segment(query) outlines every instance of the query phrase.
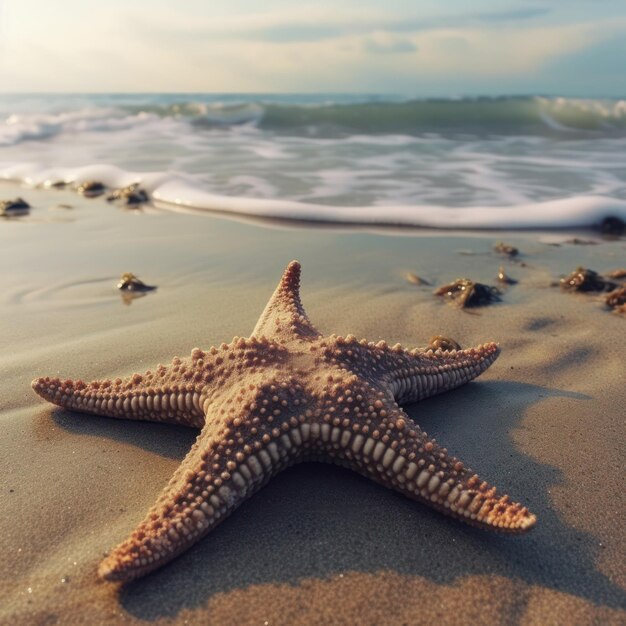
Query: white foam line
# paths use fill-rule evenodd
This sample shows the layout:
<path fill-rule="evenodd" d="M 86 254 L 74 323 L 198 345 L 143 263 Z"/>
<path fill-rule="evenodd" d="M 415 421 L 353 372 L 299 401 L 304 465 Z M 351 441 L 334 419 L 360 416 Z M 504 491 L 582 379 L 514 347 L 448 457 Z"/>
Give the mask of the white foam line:
<path fill-rule="evenodd" d="M 610 215 L 626 221 L 626 201 L 602 196 L 580 196 L 536 203 L 519 204 L 511 206 L 473 207 L 448 207 L 431 205 L 370 206 L 364 207 L 340 207 L 282 200 L 219 196 L 175 181 L 162 183 L 155 191 L 153 197 L 162 202 L 190 208 L 276 219 L 284 219 L 355 224 L 383 224 L 452 229 L 493 228 L 532 229 L 594 226 Z"/>
<path fill-rule="evenodd" d="M 360 207 L 333 206 L 285 200 L 215 195 L 201 187 L 192 176 L 174 172 L 156 172 L 144 173 L 130 172 L 111 165 L 91 165 L 79 168 L 46 168 L 34 163 L 0 164 L 0 178 L 17 181 L 35 186 L 61 180 L 72 184 L 95 178 L 112 187 L 119 187 L 138 182 L 160 203 L 196 210 L 216 211 L 231 214 L 264 218 L 347 224 L 408 226 L 450 229 L 545 229 L 595 226 L 608 216 L 617 217 L 626 222 L 626 201 L 601 195 L 579 196 L 535 203 L 521 203 L 508 206 L 484 206 L 450 207 L 431 205 L 364 206 Z"/>

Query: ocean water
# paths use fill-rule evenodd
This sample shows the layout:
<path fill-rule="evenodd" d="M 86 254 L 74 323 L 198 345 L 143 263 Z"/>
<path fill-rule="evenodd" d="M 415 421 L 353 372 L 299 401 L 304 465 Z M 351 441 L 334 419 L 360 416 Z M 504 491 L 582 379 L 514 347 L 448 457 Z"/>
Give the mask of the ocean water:
<path fill-rule="evenodd" d="M 593 225 L 610 215 L 626 220 L 626 101 L 532 97 L 470 98 L 430 100 L 401 97 L 330 95 L 249 95 L 158 94 L 112 95 L 6 95 L 0 97 L 0 177 L 38 186 L 61 180 L 70 182 L 96 178 L 114 187 L 139 181 L 162 206 L 221 211 L 274 218 L 463 228 L 482 227 L 535 228 Z"/>

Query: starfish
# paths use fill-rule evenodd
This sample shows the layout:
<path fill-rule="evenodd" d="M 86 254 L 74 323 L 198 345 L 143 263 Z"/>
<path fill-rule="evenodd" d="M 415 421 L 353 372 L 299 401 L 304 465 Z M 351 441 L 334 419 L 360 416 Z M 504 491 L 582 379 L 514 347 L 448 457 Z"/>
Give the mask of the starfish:
<path fill-rule="evenodd" d="M 369 478 L 474 526 L 512 533 L 525 532 L 535 525 L 536 517 L 487 484 L 432 439 L 399 407 L 463 385 L 486 370 L 498 356 L 499 348 L 494 342 L 462 350 L 406 349 L 347 336 L 321 336 L 306 315 L 299 296 L 300 263 L 291 261 L 249 338 L 238 338 L 205 351 L 195 347 L 186 359 L 175 357 L 170 365 L 122 379 L 87 382 L 45 377 L 32 381 L 35 392 L 52 403 L 71 410 L 117 418 L 173 423 L 202 429 L 196 441 L 151 510 L 134 531 L 101 562 L 98 572 L 104 580 L 130 581 L 160 567 L 196 543 L 281 470 L 300 461 L 323 461 L 346 466 Z"/>

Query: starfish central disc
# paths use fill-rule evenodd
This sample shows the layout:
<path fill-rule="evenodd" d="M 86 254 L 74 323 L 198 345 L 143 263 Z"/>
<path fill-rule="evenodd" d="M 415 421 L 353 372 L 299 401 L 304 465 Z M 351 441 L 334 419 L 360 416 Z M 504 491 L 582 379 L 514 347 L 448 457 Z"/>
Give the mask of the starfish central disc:
<path fill-rule="evenodd" d="M 197 440 L 146 517 L 123 543 L 116 547 L 101 564 L 98 572 L 103 579 L 129 581 L 160 567 L 198 541 L 278 472 L 297 462 L 316 460 L 340 464 L 471 525 L 512 533 L 528 531 L 537 519 L 524 507 L 502 496 L 422 431 L 400 406 L 461 386 L 485 371 L 498 356 L 498 347 L 493 342 L 465 350 L 406 349 L 353 337 L 321 336 L 306 315 L 299 296 L 300 264 L 290 263 L 249 338 L 240 338 L 205 351 L 195 347 L 188 358 L 175 357 L 169 365 L 123 379 L 84 382 L 45 377 L 34 380 L 31 386 L 44 399 L 71 410 L 117 418 L 168 422 L 202 429 Z"/>

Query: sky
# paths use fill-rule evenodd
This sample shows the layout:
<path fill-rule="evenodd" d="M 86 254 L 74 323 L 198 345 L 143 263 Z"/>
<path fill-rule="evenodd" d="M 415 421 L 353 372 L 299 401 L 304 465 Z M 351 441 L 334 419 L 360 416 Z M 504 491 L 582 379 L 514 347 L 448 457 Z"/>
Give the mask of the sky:
<path fill-rule="evenodd" d="M 321 0 L 317 2 L 277 0 L 59 0 L 0 0 L 0 92 L 89 92 L 384 93 L 436 96 L 535 94 L 592 97 L 626 97 L 626 2 L 622 0 L 446 0 Z"/>

